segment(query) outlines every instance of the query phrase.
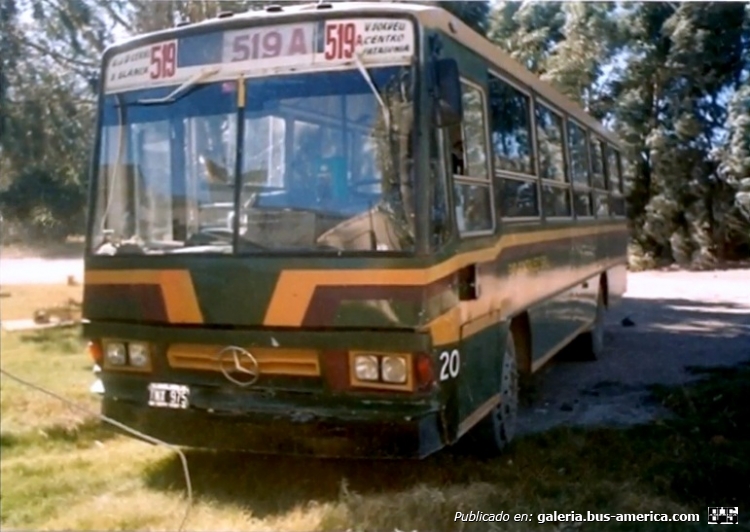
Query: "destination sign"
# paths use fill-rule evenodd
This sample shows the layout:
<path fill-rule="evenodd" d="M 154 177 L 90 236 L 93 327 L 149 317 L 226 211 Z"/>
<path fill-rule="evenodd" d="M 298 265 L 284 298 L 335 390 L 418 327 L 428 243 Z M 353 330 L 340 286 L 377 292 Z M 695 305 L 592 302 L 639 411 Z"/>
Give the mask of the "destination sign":
<path fill-rule="evenodd" d="M 414 53 L 414 30 L 411 22 L 400 19 L 349 19 L 257 27 L 198 35 L 160 42 L 118 54 L 111 58 L 106 69 L 105 89 L 107 93 L 183 83 L 207 69 L 219 69 L 213 80 L 244 75 L 250 77 L 282 72 L 290 69 L 319 68 L 342 65 L 353 61 L 356 55 L 366 64 L 394 64 L 409 61 Z"/>

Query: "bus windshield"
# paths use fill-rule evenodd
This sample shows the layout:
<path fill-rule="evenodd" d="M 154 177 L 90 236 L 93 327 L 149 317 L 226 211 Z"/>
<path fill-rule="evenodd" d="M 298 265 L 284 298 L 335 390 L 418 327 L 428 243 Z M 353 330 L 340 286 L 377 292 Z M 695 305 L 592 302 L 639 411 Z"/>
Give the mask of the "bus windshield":
<path fill-rule="evenodd" d="M 414 245 L 414 208 L 411 134 L 413 115 L 411 67 L 402 66 L 303 73 L 229 81 L 205 81 L 192 87 L 161 87 L 108 94 L 103 100 L 91 241 L 92 252 L 101 255 L 129 254 L 390 251 L 411 251 Z"/>

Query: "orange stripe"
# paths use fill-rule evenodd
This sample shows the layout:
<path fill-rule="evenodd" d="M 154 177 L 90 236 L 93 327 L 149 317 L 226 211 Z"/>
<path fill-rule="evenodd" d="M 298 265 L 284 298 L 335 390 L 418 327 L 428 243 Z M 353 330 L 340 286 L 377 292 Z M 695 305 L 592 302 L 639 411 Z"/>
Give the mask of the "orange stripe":
<path fill-rule="evenodd" d="M 622 231 L 624 226 L 614 226 L 554 229 L 504 235 L 491 247 L 456 255 L 438 264 L 425 268 L 416 269 L 298 270 L 286 270 L 281 272 L 270 301 L 263 324 L 269 326 L 300 327 L 317 287 L 329 286 L 388 285 L 400 286 L 407 285 L 424 286 L 449 275 L 470 264 L 489 262 L 497 259 L 504 248 L 556 240 L 561 238 L 603 234 Z"/>
<path fill-rule="evenodd" d="M 147 270 L 86 270 L 84 276 L 84 283 L 90 285 L 133 285 L 137 284 L 156 285 L 160 287 L 168 317 L 169 323 L 186 323 L 199 324 L 204 322 L 190 272 L 186 270 Z"/>

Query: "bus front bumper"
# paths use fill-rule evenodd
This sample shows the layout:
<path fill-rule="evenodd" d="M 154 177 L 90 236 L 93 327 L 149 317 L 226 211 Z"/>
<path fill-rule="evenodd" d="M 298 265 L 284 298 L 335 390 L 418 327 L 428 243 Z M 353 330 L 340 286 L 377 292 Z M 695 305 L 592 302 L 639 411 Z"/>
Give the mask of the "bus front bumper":
<path fill-rule="evenodd" d="M 287 455 L 311 455 L 321 457 L 383 458 L 423 458 L 444 447 L 438 412 L 425 412 L 418 416 L 379 412 L 369 412 L 366 420 L 355 416 L 351 408 L 327 408 L 323 411 L 289 409 L 283 412 L 276 408 L 265 410 L 256 408 L 240 413 L 220 413 L 194 408 L 182 410 L 156 408 L 111 398 L 104 398 L 102 409 L 104 415 L 141 432 L 170 444 L 183 447 Z"/>

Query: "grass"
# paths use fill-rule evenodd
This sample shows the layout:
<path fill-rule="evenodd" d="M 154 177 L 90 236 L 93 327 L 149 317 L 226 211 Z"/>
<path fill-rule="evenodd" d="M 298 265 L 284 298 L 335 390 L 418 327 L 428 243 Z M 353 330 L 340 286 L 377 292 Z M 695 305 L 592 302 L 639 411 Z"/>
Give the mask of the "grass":
<path fill-rule="evenodd" d="M 656 397 L 675 412 L 674 419 L 626 430 L 608 429 L 586 430 L 559 429 L 517 441 L 501 459 L 482 461 L 447 452 L 421 462 L 376 462 L 251 456 L 233 453 L 188 452 L 195 499 L 186 528 L 193 530 L 285 530 L 289 531 L 378 530 L 462 531 L 511 530 L 620 530 L 625 531 L 704 530 L 707 505 L 750 507 L 750 411 L 750 367 L 707 372 L 705 380 L 688 387 L 655 389 Z M 0 459 L 1 521 L 3 529 L 165 530 L 177 527 L 185 507 L 184 484 L 179 459 L 170 451 L 121 437 L 99 427 L 98 423 L 3 377 L 1 382 Z M 87 394 L 91 366 L 74 331 L 55 331 L 39 335 L 3 335 L 2 367 L 94 408 L 97 402 Z M 538 525 L 536 514 L 556 512 L 584 513 L 699 513 L 704 524 L 668 523 L 631 523 Z M 492 523 L 453 522 L 455 511 L 472 511 L 535 514 L 533 523 Z"/>

